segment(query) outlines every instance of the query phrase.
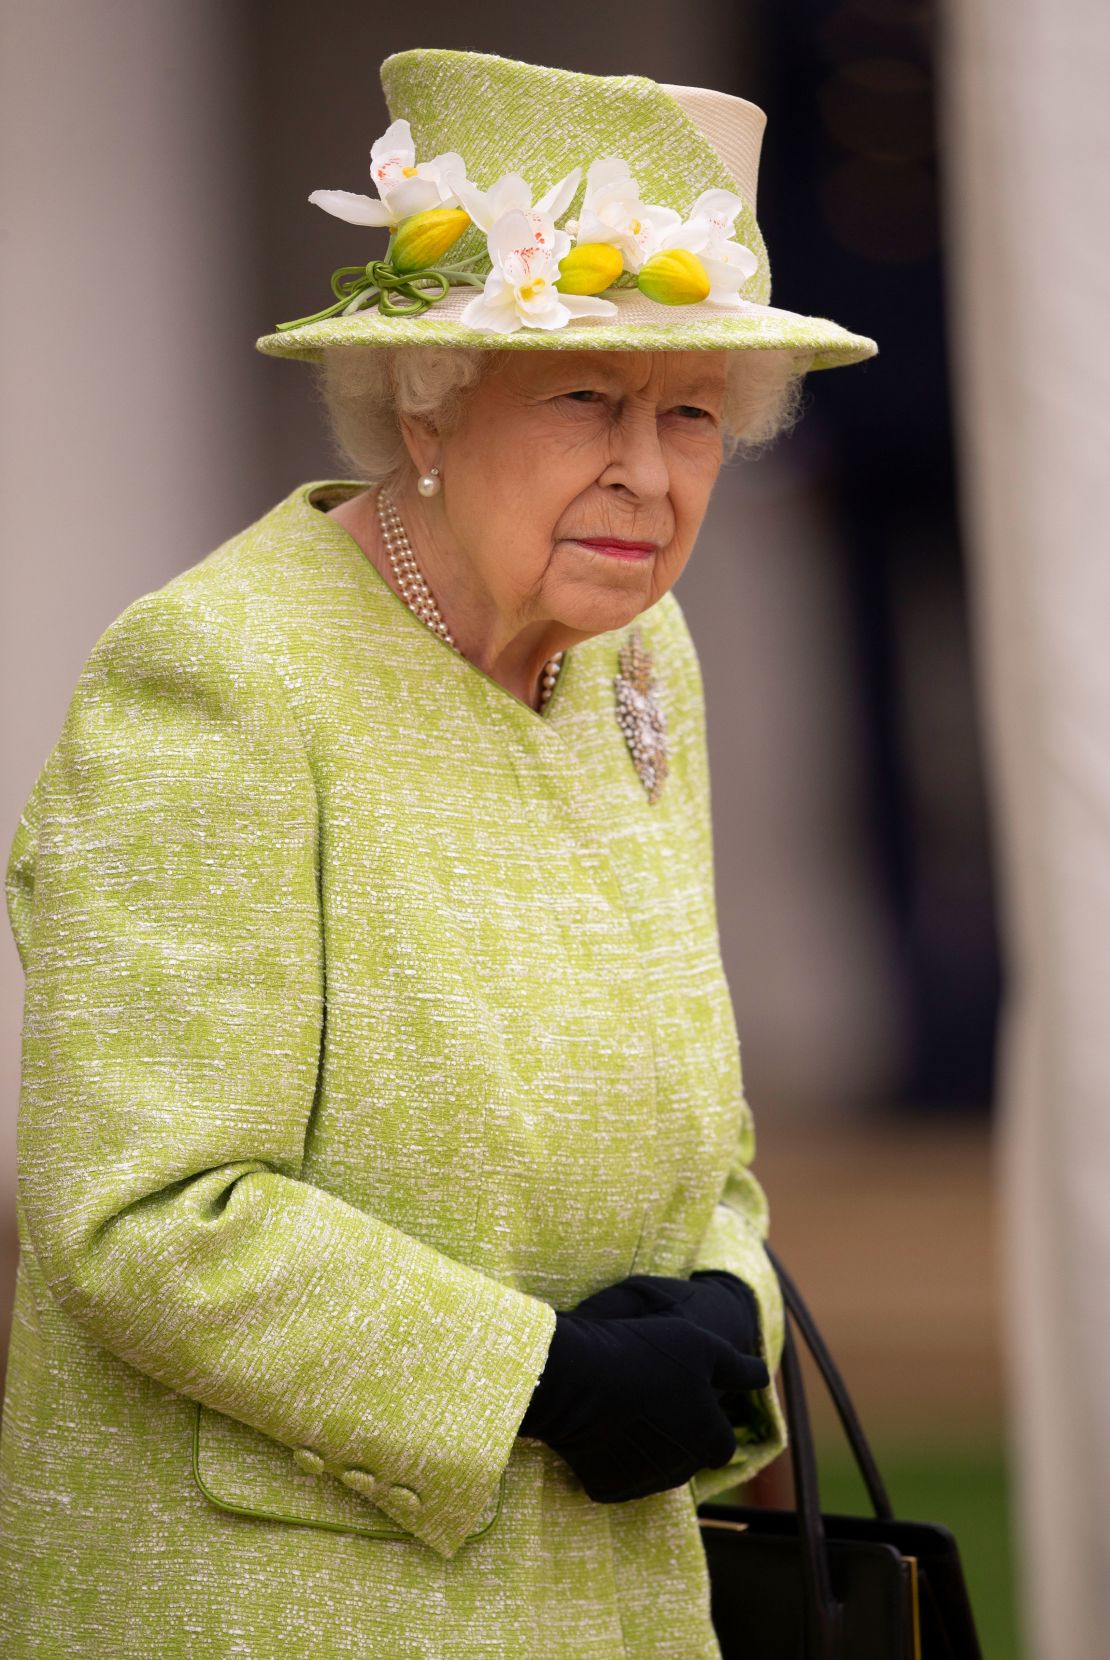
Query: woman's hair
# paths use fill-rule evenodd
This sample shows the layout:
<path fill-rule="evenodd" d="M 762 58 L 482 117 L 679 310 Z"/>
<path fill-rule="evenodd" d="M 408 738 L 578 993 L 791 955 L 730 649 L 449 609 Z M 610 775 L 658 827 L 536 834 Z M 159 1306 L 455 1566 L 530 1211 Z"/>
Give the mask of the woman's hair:
<path fill-rule="evenodd" d="M 412 470 L 398 418 L 399 412 L 423 420 L 439 432 L 447 435 L 462 419 L 467 394 L 509 357 L 504 349 L 416 346 L 384 347 L 334 346 L 326 348 L 322 363 L 317 366 L 316 387 L 326 409 L 337 449 L 353 470 L 351 477 L 394 484 Z M 724 459 L 754 457 L 796 424 L 802 411 L 804 378 L 812 363 L 812 354 L 767 349 L 729 351 L 722 425 Z"/>

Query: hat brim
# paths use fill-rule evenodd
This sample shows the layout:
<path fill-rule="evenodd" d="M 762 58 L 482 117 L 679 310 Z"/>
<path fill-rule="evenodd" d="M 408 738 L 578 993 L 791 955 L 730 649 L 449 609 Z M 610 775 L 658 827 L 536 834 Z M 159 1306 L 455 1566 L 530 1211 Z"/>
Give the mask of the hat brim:
<path fill-rule="evenodd" d="M 788 350 L 811 360 L 802 365 L 807 371 L 845 366 L 877 355 L 876 341 L 848 331 L 831 320 L 745 301 L 734 304 L 699 303 L 678 307 L 665 306 L 631 290 L 610 296 L 618 308 L 618 317 L 580 319 L 553 330 L 524 326 L 508 334 L 464 326 L 458 318 L 478 290 L 457 286 L 418 317 L 384 316 L 374 308 L 264 335 L 256 341 L 257 350 L 269 356 L 318 361 L 329 346 L 375 347 L 408 345 L 453 346 L 501 350 Z"/>

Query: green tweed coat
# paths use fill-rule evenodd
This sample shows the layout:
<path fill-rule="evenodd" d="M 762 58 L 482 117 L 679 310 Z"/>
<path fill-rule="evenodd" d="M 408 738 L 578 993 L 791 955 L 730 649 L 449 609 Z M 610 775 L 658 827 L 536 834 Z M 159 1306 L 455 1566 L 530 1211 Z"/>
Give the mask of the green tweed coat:
<path fill-rule="evenodd" d="M 616 1506 L 595 1504 L 553 1451 L 515 1433 L 546 1357 L 555 1311 L 635 1271 L 683 1276 L 699 1265 L 731 1268 L 756 1288 L 772 1378 L 782 1353 L 782 1302 L 763 1245 L 769 1225 L 716 928 L 702 685 L 693 643 L 672 593 L 640 615 L 670 733 L 671 767 L 659 801 L 650 804 L 614 712 L 621 630 L 570 648 L 550 704 L 539 715 L 431 633 L 324 509 L 359 485 L 325 480 L 298 488 L 242 533 L 124 611 L 96 641 L 15 835 L 7 867 L 8 909 L 27 978 L 17 1156 L 20 1261 L 0 1446 L 0 1655 L 31 1657 L 489 1660 L 703 1660 L 716 1655 L 694 1499 L 746 1479 L 786 1446 L 775 1386 L 759 1392 L 732 1465 L 667 1493 Z"/>

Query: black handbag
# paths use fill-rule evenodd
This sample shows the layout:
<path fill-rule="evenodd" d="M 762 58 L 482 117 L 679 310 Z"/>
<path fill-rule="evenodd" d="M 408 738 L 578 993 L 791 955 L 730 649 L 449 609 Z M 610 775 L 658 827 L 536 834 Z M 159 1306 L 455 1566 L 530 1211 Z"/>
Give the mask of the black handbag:
<path fill-rule="evenodd" d="M 775 1253 L 766 1247 L 781 1287 L 786 1311 L 782 1368 L 796 1510 L 706 1503 L 698 1511 L 710 1577 L 713 1622 L 724 1660 L 983 1660 L 957 1546 L 952 1532 L 941 1524 L 897 1520 L 872 1453 L 842 1379 L 799 1292 Z M 800 1364 L 791 1331 L 791 1316 L 799 1328 L 831 1394 L 874 1508 L 874 1516 L 821 1514 L 816 1459 Z"/>

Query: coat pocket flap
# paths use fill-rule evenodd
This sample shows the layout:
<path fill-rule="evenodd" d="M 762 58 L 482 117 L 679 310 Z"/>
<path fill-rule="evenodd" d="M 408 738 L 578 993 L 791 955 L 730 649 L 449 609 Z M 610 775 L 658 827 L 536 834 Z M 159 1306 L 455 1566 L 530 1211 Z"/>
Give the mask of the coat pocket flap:
<path fill-rule="evenodd" d="M 222 1509 L 252 1517 L 386 1539 L 413 1539 L 412 1533 L 401 1528 L 366 1496 L 323 1467 L 317 1473 L 299 1464 L 292 1449 L 250 1426 L 197 1402 L 194 1425 L 192 1471 L 196 1483 L 209 1501 Z M 498 1494 L 470 1538 L 486 1532 L 499 1513 L 505 1485 L 503 1475 Z M 352 1472 L 366 1487 L 374 1482 L 367 1471 Z"/>

